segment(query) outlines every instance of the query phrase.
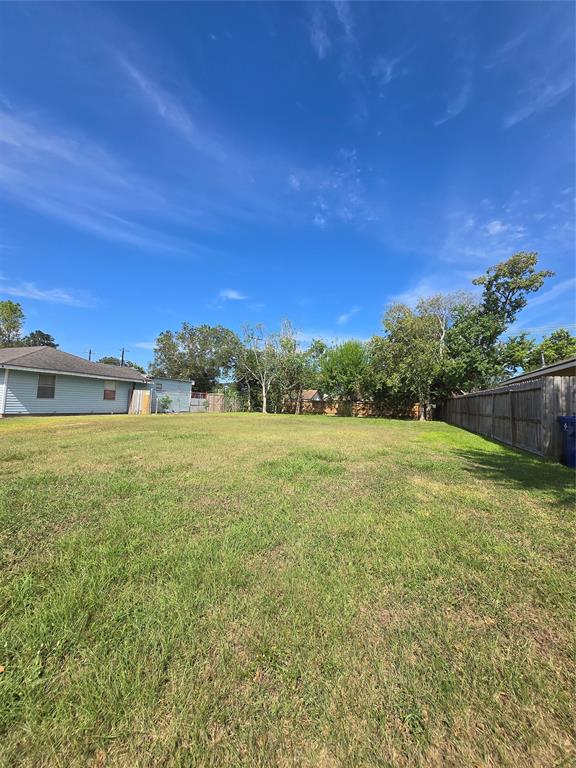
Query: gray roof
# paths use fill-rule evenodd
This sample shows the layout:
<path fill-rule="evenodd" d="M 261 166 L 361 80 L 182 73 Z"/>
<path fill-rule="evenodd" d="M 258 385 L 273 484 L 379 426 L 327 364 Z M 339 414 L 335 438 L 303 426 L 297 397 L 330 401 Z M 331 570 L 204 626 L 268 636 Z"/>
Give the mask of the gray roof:
<path fill-rule="evenodd" d="M 537 369 L 520 374 L 503 382 L 500 386 L 504 386 L 546 376 L 561 375 L 563 371 L 568 371 L 576 366 L 576 354 L 570 357 L 552 364 L 546 365 Z"/>
<path fill-rule="evenodd" d="M 112 380 L 125 380 L 137 382 L 145 382 L 147 377 L 132 368 L 93 362 L 48 346 L 0 348 L 0 368 L 19 368 L 94 377 Z"/>

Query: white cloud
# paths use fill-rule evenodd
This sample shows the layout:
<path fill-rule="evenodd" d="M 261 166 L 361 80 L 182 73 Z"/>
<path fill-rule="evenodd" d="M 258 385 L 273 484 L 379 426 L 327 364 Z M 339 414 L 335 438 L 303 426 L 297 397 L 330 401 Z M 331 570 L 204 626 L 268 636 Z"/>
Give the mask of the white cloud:
<path fill-rule="evenodd" d="M 529 299 L 529 308 L 531 309 L 536 306 L 546 304 L 557 299 L 562 295 L 570 291 L 572 292 L 572 300 L 575 301 L 576 282 L 576 278 L 572 277 L 557 284 L 548 290 Z"/>
<path fill-rule="evenodd" d="M 232 289 L 223 289 L 219 294 L 219 298 L 224 301 L 230 300 L 237 301 L 245 300 L 248 297 L 236 290 Z"/>
<path fill-rule="evenodd" d="M 299 177 L 295 174 L 293 173 L 288 176 L 288 182 L 291 188 L 296 191 L 300 191 L 301 187 L 301 181 Z"/>
<path fill-rule="evenodd" d="M 139 342 L 132 342 L 131 346 L 142 349 L 150 350 L 154 349 L 156 345 L 156 341 L 143 341 Z"/>
<path fill-rule="evenodd" d="M 109 239 L 128 243 L 138 247 L 191 252 L 193 244 L 166 235 L 138 222 L 139 217 L 149 220 L 151 215 L 175 218 L 177 206 L 170 205 L 154 183 L 131 172 L 113 156 L 91 141 L 80 136 L 67 136 L 64 131 L 36 123 L 10 112 L 0 111 L 0 144 L 2 148 L 2 161 L 0 165 L 0 188 L 18 202 L 41 213 L 66 222 L 75 227 Z"/>
<path fill-rule="evenodd" d="M 337 321 L 336 321 L 338 325 L 344 325 L 348 323 L 350 319 L 360 311 L 360 307 L 353 307 L 348 311 L 338 316 Z"/>
<path fill-rule="evenodd" d="M 508 226 L 504 224 L 498 220 L 494 220 L 485 225 L 485 229 L 488 234 L 492 236 L 508 230 Z"/>
<path fill-rule="evenodd" d="M 325 228 L 327 221 L 326 217 L 320 213 L 316 213 L 313 218 L 313 224 L 317 227 L 321 229 Z"/>
<path fill-rule="evenodd" d="M 406 73 L 405 70 L 400 70 L 398 66 L 402 60 L 403 56 L 399 56 L 395 58 L 378 57 L 373 64 L 371 72 L 373 77 L 377 80 L 380 86 L 384 87 L 388 85 L 395 79 Z"/>
<path fill-rule="evenodd" d="M 319 59 L 322 60 L 326 57 L 331 47 L 331 41 L 328 34 L 326 17 L 323 12 L 319 7 L 315 7 L 312 16 L 309 28 L 310 41 Z"/>
<path fill-rule="evenodd" d="M 0 295 L 11 296 L 17 298 L 21 298 L 52 303 L 62 304 L 72 306 L 89 306 L 95 302 L 88 294 L 70 291 L 69 289 L 59 288 L 40 288 L 32 282 L 25 281 L 19 282 L 12 282 L 4 277 L 0 277 Z"/>
<path fill-rule="evenodd" d="M 464 111 L 468 105 L 472 84 L 470 74 L 467 74 L 464 82 L 453 96 L 449 98 L 443 116 L 438 119 L 434 122 L 434 126 L 439 126 L 456 117 Z"/>
<path fill-rule="evenodd" d="M 523 92 L 519 103 L 514 110 L 505 117 L 503 124 L 504 128 L 509 128 L 538 113 L 554 106 L 574 89 L 574 73 L 567 73 L 555 79 L 544 77 L 535 78 Z"/>
<path fill-rule="evenodd" d="M 200 129 L 185 107 L 176 100 L 171 94 L 124 57 L 120 55 L 118 59 L 122 67 L 137 86 L 139 90 L 158 115 L 165 121 L 200 153 L 222 162 L 228 160 L 227 155 L 220 143 L 213 138 L 208 131 Z"/>
<path fill-rule="evenodd" d="M 336 11 L 337 17 L 342 27 L 345 37 L 348 42 L 354 42 L 354 25 L 349 3 L 345 0 L 334 0 L 334 4 Z"/>

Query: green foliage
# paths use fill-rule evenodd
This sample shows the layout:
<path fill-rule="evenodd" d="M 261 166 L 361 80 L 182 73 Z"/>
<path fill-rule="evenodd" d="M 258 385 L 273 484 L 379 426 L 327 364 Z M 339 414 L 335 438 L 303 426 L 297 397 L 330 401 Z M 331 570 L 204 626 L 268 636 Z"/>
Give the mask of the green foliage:
<path fill-rule="evenodd" d="M 483 313 L 499 319 L 503 326 L 500 332 L 504 330 L 505 325 L 513 322 L 518 312 L 526 306 L 528 294 L 538 291 L 542 286 L 546 278 L 554 275 L 553 271 L 547 270 L 536 272 L 535 268 L 538 260 L 538 254 L 534 252 L 519 252 L 507 260 L 489 268 L 484 275 L 473 280 L 473 284 L 484 286 L 482 305 Z"/>
<path fill-rule="evenodd" d="M 121 366 L 121 359 L 117 357 L 113 356 L 106 356 L 99 358 L 96 362 L 110 365 Z M 145 369 L 140 365 L 129 360 L 125 360 L 124 366 L 132 368 L 138 371 L 143 374 L 145 374 Z"/>
<path fill-rule="evenodd" d="M 372 373 L 369 362 L 369 356 L 366 346 L 359 341 L 351 340 L 326 350 L 320 361 L 320 387 L 328 396 L 337 397 L 350 401 L 363 398 L 372 388 Z"/>
<path fill-rule="evenodd" d="M 532 352 L 527 359 L 526 370 L 532 370 L 540 367 L 543 365 L 549 365 L 560 361 L 570 357 L 576 354 L 576 336 L 572 335 L 567 329 L 560 328 L 552 332 L 549 336 L 545 337 L 542 341 Z"/>
<path fill-rule="evenodd" d="M 10 300 L 0 301 L 0 347 L 9 347 L 21 345 L 21 332 L 24 319 L 24 313 L 20 304 Z"/>
<path fill-rule="evenodd" d="M 234 332 L 220 325 L 216 326 L 203 325 L 193 326 L 184 322 L 179 332 L 165 331 L 158 336 L 154 351 L 154 358 L 149 370 L 151 375 L 194 380 L 196 391 L 212 391 L 220 376 L 228 375 L 235 365 L 240 346 L 238 338 Z"/>
<path fill-rule="evenodd" d="M 47 346 L 55 348 L 59 346 L 55 341 L 53 336 L 40 330 L 35 330 L 22 338 L 21 343 L 24 346 Z"/>
<path fill-rule="evenodd" d="M 172 398 L 166 394 L 158 399 L 158 411 L 163 413 L 168 412 L 170 408 L 172 403 Z"/>

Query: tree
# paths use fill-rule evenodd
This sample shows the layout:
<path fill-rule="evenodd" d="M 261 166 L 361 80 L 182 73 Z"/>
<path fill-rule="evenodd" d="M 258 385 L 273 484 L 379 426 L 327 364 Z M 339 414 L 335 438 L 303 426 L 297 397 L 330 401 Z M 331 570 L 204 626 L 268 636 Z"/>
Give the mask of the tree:
<path fill-rule="evenodd" d="M 355 340 L 350 340 L 326 350 L 320 361 L 320 384 L 322 391 L 330 396 L 339 398 L 350 404 L 354 401 L 362 398 L 371 391 L 371 373 L 368 352 L 364 344 Z"/>
<path fill-rule="evenodd" d="M 515 319 L 518 312 L 526 306 L 529 294 L 539 290 L 547 277 L 553 274 L 550 270 L 536 271 L 537 253 L 519 252 L 506 261 L 489 268 L 484 275 L 473 280 L 473 284 L 484 286 L 480 305 L 458 307 L 453 325 L 446 334 L 446 361 L 437 383 L 437 391 L 446 396 L 458 391 L 472 391 L 489 387 L 509 375 L 506 358 L 499 340 L 506 329 Z"/>
<path fill-rule="evenodd" d="M 513 376 L 520 370 L 529 370 L 530 361 L 534 356 L 537 350 L 537 346 L 533 339 L 529 337 L 525 332 L 514 336 L 510 336 L 501 346 L 501 359 L 502 365 L 508 376 Z"/>
<path fill-rule="evenodd" d="M 279 379 L 281 372 L 282 350 L 283 338 L 282 334 L 275 333 L 267 334 L 261 324 L 254 327 L 244 326 L 243 344 L 240 348 L 236 367 L 238 378 L 248 382 L 253 381 L 260 387 L 261 395 L 261 407 L 262 413 L 267 413 L 268 397 L 272 385 Z"/>
<path fill-rule="evenodd" d="M 544 365 L 549 365 L 557 362 L 576 354 L 576 336 L 572 335 L 567 329 L 561 328 L 552 332 L 549 336 L 544 338 L 541 343 L 534 348 L 531 354 L 527 356 L 525 370 L 533 370 Z"/>
<path fill-rule="evenodd" d="M 21 339 L 21 344 L 24 346 L 47 346 L 55 348 L 59 346 L 55 341 L 53 336 L 40 330 L 34 330 Z"/>
<path fill-rule="evenodd" d="M 536 252 L 518 252 L 507 260 L 489 268 L 484 275 L 476 278 L 472 281 L 474 285 L 480 285 L 484 287 L 482 303 L 483 312 L 499 318 L 504 325 L 512 323 L 518 312 L 526 306 L 528 294 L 539 290 L 547 277 L 553 276 L 554 272 L 548 270 L 534 271 L 539 257 Z"/>
<path fill-rule="evenodd" d="M 396 304 L 389 308 L 383 319 L 386 336 L 382 339 L 373 339 L 371 345 L 371 358 L 376 371 L 379 388 L 384 388 L 398 399 L 404 399 L 405 403 L 417 401 L 419 405 L 419 418 L 425 419 L 427 407 L 431 399 L 433 383 L 438 375 L 444 354 L 444 342 L 449 322 L 449 316 L 445 314 L 448 300 L 442 302 L 438 296 L 430 300 L 420 300 L 415 311 L 402 304 Z"/>
<path fill-rule="evenodd" d="M 20 304 L 7 299 L 6 301 L 0 301 L 0 347 L 6 347 L 19 346 L 21 343 L 21 332 L 24 319 L 24 314 Z"/>
<path fill-rule="evenodd" d="M 113 356 L 106 356 L 99 358 L 96 362 L 105 364 L 110 365 L 121 366 L 122 362 L 120 358 Z M 138 371 L 143 374 L 145 374 L 145 369 L 140 365 L 134 362 L 129 360 L 124 360 L 124 367 L 132 368 Z"/>
<path fill-rule="evenodd" d="M 279 349 L 279 369 L 277 378 L 271 388 L 272 399 L 276 400 L 277 409 L 281 409 L 286 399 L 295 403 L 295 413 L 299 413 L 302 399 L 302 393 L 305 388 L 317 386 L 319 381 L 319 362 L 326 349 L 326 345 L 321 340 L 313 340 L 308 348 L 302 348 L 297 339 L 297 335 L 289 321 L 284 321 L 281 326 Z"/>
<path fill-rule="evenodd" d="M 196 389 L 200 391 L 211 391 L 220 377 L 228 375 L 234 368 L 240 345 L 238 338 L 232 331 L 222 326 L 211 326 L 207 325 L 193 326 L 184 322 L 179 332 L 165 331 L 158 336 L 154 350 L 154 359 L 150 367 L 150 374 L 164 377 L 190 379 L 195 381 Z"/>

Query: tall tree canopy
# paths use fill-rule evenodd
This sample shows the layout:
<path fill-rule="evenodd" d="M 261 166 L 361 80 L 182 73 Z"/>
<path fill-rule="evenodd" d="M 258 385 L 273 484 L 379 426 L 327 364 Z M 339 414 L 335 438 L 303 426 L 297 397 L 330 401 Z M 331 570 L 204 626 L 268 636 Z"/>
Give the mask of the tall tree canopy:
<path fill-rule="evenodd" d="M 184 322 L 179 332 L 165 331 L 158 336 L 154 350 L 154 358 L 149 370 L 152 375 L 195 380 L 196 391 L 211 391 L 220 377 L 228 375 L 235 365 L 240 346 L 238 338 L 232 331 L 220 325 L 216 326 L 203 325 L 193 326 Z"/>
<path fill-rule="evenodd" d="M 121 366 L 122 364 L 121 359 L 115 356 L 106 356 L 99 358 L 96 362 L 110 365 Z M 143 374 L 145 374 L 145 369 L 140 365 L 134 362 L 129 360 L 124 360 L 124 367 L 129 367 L 134 369 L 138 371 Z"/>
<path fill-rule="evenodd" d="M 350 340 L 326 350 L 320 361 L 320 387 L 327 395 L 337 397 L 349 402 L 354 400 L 361 399 L 372 390 L 371 380 L 372 376 L 367 348 L 360 341 Z"/>
<path fill-rule="evenodd" d="M 52 335 L 40 330 L 36 330 L 31 332 L 22 338 L 21 343 L 25 346 L 47 346 L 55 348 L 59 346 Z"/>
<path fill-rule="evenodd" d="M 0 347 L 7 347 L 18 346 L 21 342 L 21 333 L 24 320 L 24 313 L 20 304 L 7 299 L 6 301 L 0 301 Z"/>
<path fill-rule="evenodd" d="M 45 346 L 58 347 L 53 336 L 43 331 L 39 330 L 32 331 L 27 336 L 22 336 L 22 329 L 25 317 L 22 307 L 19 303 L 9 300 L 4 301 L 0 301 L 0 347 L 35 346 Z"/>

